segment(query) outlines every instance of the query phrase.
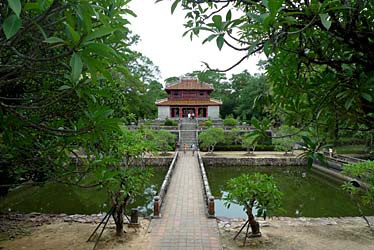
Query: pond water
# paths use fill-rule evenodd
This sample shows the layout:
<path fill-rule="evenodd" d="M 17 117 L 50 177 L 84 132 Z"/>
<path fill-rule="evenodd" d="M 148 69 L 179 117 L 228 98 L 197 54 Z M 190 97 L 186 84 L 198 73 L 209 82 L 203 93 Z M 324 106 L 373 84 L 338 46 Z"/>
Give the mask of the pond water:
<path fill-rule="evenodd" d="M 14 189 L 6 196 L 0 198 L 0 212 L 9 211 L 27 213 L 35 212 L 59 214 L 59 213 L 72 214 L 95 214 L 103 212 L 107 212 L 110 208 L 106 191 L 102 189 L 93 188 L 87 189 L 70 186 L 53 182 L 48 182 L 41 186 L 31 186 L 27 185 Z M 153 197 L 160 188 L 165 175 L 167 171 L 167 167 L 151 167 L 153 171 L 153 175 L 147 188 L 144 195 L 136 199 L 136 201 L 129 206 L 127 213 L 128 215 L 131 208 L 138 207 L 140 211 L 143 215 L 150 215 L 153 210 Z"/>
<path fill-rule="evenodd" d="M 206 169 L 212 193 L 217 199 L 215 200 L 216 216 L 222 216 L 232 218 L 247 218 L 242 207 L 232 203 L 229 210 L 225 207 L 222 199 L 226 193 L 225 186 L 227 181 L 242 174 L 252 174 L 256 172 L 262 172 L 273 176 L 279 188 L 283 193 L 282 204 L 282 208 L 275 212 L 274 216 L 301 217 L 329 217 L 360 216 L 359 212 L 355 203 L 346 192 L 341 189 L 341 183 L 322 174 L 306 167 L 207 167 Z M 374 210 L 364 206 L 363 210 L 365 215 L 374 215 Z"/>

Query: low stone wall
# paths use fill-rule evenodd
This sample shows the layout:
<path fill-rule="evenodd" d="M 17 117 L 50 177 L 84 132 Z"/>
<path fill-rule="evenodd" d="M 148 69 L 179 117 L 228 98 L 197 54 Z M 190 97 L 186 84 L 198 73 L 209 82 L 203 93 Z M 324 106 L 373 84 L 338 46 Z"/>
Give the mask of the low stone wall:
<path fill-rule="evenodd" d="M 307 165 L 307 160 L 303 158 L 289 157 L 276 157 L 254 158 L 247 157 L 237 158 L 219 157 L 203 156 L 202 158 L 205 166 L 212 167 L 219 166 L 217 167 L 226 166 L 303 166 Z"/>
<path fill-rule="evenodd" d="M 173 155 L 169 155 L 171 156 L 163 157 L 148 157 L 144 159 L 145 163 L 145 166 L 161 166 L 168 167 L 171 163 L 173 159 Z M 136 162 L 135 163 L 136 165 Z"/>
<path fill-rule="evenodd" d="M 40 223 L 51 223 L 55 221 L 60 222 L 68 222 L 89 223 L 100 223 L 104 217 L 105 217 L 106 213 L 86 215 L 82 214 L 66 215 L 68 214 L 55 214 L 31 213 L 27 214 L 17 213 L 9 212 L 11 213 L 6 213 L 0 214 L 0 221 L 8 220 L 11 221 L 26 221 Z M 2 228 L 0 224 L 0 233 Z"/>
<path fill-rule="evenodd" d="M 210 188 L 203 161 L 199 150 L 197 150 L 198 163 L 199 163 L 201 177 L 202 177 L 204 196 L 205 202 L 206 200 L 207 212 L 208 218 L 215 218 L 215 211 L 214 196 L 212 196 Z"/>

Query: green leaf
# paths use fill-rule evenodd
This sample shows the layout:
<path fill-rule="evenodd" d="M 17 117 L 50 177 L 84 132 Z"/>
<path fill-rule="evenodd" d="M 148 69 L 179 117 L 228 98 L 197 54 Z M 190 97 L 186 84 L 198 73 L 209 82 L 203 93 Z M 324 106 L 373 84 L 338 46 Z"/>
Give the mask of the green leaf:
<path fill-rule="evenodd" d="M 222 25 L 223 27 L 222 21 L 222 17 L 219 15 L 214 15 L 212 18 L 214 25 L 218 30 L 222 30 Z"/>
<path fill-rule="evenodd" d="M 328 20 L 329 15 L 326 13 L 322 14 L 319 14 L 321 21 L 324 27 L 325 27 L 328 31 L 331 26 L 332 22 Z"/>
<path fill-rule="evenodd" d="M 71 58 L 70 62 L 71 70 L 72 68 L 71 75 L 71 79 L 73 83 L 75 83 L 79 80 L 80 74 L 81 76 L 83 66 L 82 63 L 81 57 L 78 54 L 74 53 Z"/>
<path fill-rule="evenodd" d="M 2 27 L 4 31 L 6 38 L 9 39 L 15 35 L 21 27 L 22 26 L 22 22 L 16 15 L 12 14 L 5 19 L 3 24 Z"/>
<path fill-rule="evenodd" d="M 178 0 L 174 1 L 174 2 L 171 7 L 171 14 L 173 14 L 176 8 L 180 1 L 181 0 Z"/>
<path fill-rule="evenodd" d="M 284 1 L 285 0 L 269 0 L 268 3 L 268 8 L 273 15 L 274 12 L 274 14 L 278 12 L 278 11 L 281 7 Z"/>
<path fill-rule="evenodd" d="M 232 15 L 231 10 L 229 10 L 226 15 L 226 22 L 230 22 L 232 17 Z"/>
<path fill-rule="evenodd" d="M 264 46 L 263 50 L 266 56 L 269 56 L 272 51 L 272 45 L 270 41 L 266 41 L 264 45 Z"/>
<path fill-rule="evenodd" d="M 247 12 L 247 16 L 256 21 L 260 23 L 264 23 L 262 22 L 264 21 L 261 15 L 257 15 L 253 13 L 249 12 Z"/>
<path fill-rule="evenodd" d="M 80 40 L 80 36 L 78 32 L 77 32 L 67 23 L 65 23 L 67 30 L 67 35 L 72 41 L 74 46 L 77 46 L 78 45 Z"/>
<path fill-rule="evenodd" d="M 361 93 L 361 96 L 365 99 L 370 102 L 372 102 L 373 99 L 371 95 L 367 93 Z"/>
<path fill-rule="evenodd" d="M 224 35 L 219 35 L 216 40 L 217 46 L 219 49 L 220 50 L 222 49 L 224 42 Z"/>
<path fill-rule="evenodd" d="M 345 103 L 344 105 L 347 110 L 350 109 L 354 100 L 354 98 L 352 97 L 350 98 L 348 98 Z"/>
<path fill-rule="evenodd" d="M 11 8 L 18 18 L 20 17 L 21 9 L 22 9 L 21 2 L 20 0 L 8 0 L 9 7 Z"/>
<path fill-rule="evenodd" d="M 129 9 L 124 9 L 124 12 L 134 17 L 137 17 L 136 13 Z"/>
<path fill-rule="evenodd" d="M 85 65 L 88 69 L 91 75 L 90 75 L 94 84 L 97 80 L 97 70 L 99 67 L 100 69 L 102 65 L 101 62 L 96 59 L 95 59 L 89 55 L 82 54 L 82 59 Z"/>
<path fill-rule="evenodd" d="M 102 27 L 96 30 L 91 33 L 90 33 L 83 39 L 83 43 L 89 41 L 91 41 L 97 38 L 98 38 L 111 34 L 114 30 L 112 28 Z"/>
<path fill-rule="evenodd" d="M 44 42 L 53 44 L 54 43 L 64 43 L 64 40 L 60 38 L 56 37 L 50 37 L 46 39 L 45 38 Z"/>
<path fill-rule="evenodd" d="M 217 37 L 217 34 L 212 34 L 208 36 L 202 43 L 204 44 L 204 43 L 212 41 L 213 39 Z"/>
<path fill-rule="evenodd" d="M 273 22 L 275 18 L 275 14 L 268 15 L 267 13 L 263 14 L 260 15 L 263 15 L 265 17 L 263 23 L 264 27 L 267 29 L 269 28 L 271 23 Z"/>
<path fill-rule="evenodd" d="M 24 8 L 24 10 L 28 11 L 29 10 L 40 10 L 40 6 L 39 3 L 25 3 Z"/>
<path fill-rule="evenodd" d="M 86 45 L 85 51 L 89 51 L 103 57 L 105 57 L 112 60 L 118 60 L 116 51 L 112 48 L 104 44 L 100 43 L 90 43 Z"/>
<path fill-rule="evenodd" d="M 267 8 L 268 8 L 269 0 L 262 0 L 262 4 Z"/>
<path fill-rule="evenodd" d="M 51 5 L 52 1 L 46 0 L 37 0 L 37 2 L 38 2 L 41 9 L 44 10 L 45 10 Z"/>
<path fill-rule="evenodd" d="M 64 90 L 70 89 L 73 87 L 66 85 L 64 85 L 60 87 L 57 89 L 61 91 Z"/>

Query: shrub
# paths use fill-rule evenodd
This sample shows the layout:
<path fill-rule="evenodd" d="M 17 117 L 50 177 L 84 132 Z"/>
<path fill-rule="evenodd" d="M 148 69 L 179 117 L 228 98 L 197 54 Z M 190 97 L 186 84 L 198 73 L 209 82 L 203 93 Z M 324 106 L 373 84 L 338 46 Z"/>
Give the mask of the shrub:
<path fill-rule="evenodd" d="M 238 121 L 230 115 L 231 116 L 226 117 L 223 122 L 224 126 L 236 126 L 238 123 Z"/>
<path fill-rule="evenodd" d="M 209 119 L 203 122 L 203 126 L 210 127 L 214 126 L 213 125 L 213 122 Z"/>
<path fill-rule="evenodd" d="M 164 124 L 164 126 L 177 126 L 178 124 L 178 123 L 174 121 L 169 119 L 170 118 L 166 118 Z"/>

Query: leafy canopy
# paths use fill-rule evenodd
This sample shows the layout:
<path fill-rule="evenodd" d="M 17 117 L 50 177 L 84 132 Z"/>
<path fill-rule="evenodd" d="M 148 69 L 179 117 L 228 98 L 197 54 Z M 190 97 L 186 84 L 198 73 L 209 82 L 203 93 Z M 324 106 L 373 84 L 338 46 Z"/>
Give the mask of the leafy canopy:
<path fill-rule="evenodd" d="M 271 86 L 271 93 L 275 111 L 284 113 L 286 123 L 299 126 L 305 124 L 310 125 L 316 121 L 322 126 L 327 127 L 331 124 L 336 124 L 335 129 L 371 129 L 374 125 L 374 112 L 373 108 L 374 94 L 373 82 L 374 78 L 374 54 L 372 48 L 374 44 L 373 32 L 374 28 L 373 1 L 291 1 L 277 0 L 255 1 L 230 0 L 226 1 L 215 0 L 211 1 L 203 1 L 175 0 L 171 6 L 172 12 L 180 5 L 186 12 L 185 35 L 189 35 L 191 39 L 197 36 L 204 36 L 203 43 L 214 42 L 220 50 L 225 46 L 243 53 L 243 57 L 235 64 L 223 71 L 227 71 L 239 64 L 251 55 L 262 52 L 267 56 L 267 61 L 262 63 Z"/>
<path fill-rule="evenodd" d="M 374 161 L 364 161 L 366 162 L 361 162 L 350 164 L 345 164 L 344 166 L 343 173 L 358 179 L 363 183 L 363 187 L 361 189 L 353 186 L 353 183 L 347 183 L 342 187 L 346 190 L 352 193 L 360 195 L 362 201 L 364 205 L 368 205 L 374 208 Z"/>
<path fill-rule="evenodd" d="M 200 133 L 199 135 L 199 139 L 201 146 L 201 147 L 210 149 L 209 150 L 212 154 L 217 143 L 224 142 L 225 138 L 224 134 L 224 130 L 221 128 L 220 128 L 211 127 L 206 130 Z"/>
<path fill-rule="evenodd" d="M 224 198 L 225 202 L 225 206 L 230 207 L 230 204 L 233 203 L 243 206 L 245 210 L 252 210 L 253 207 L 257 207 L 258 215 L 262 215 L 266 210 L 266 214 L 270 213 L 281 206 L 281 198 L 283 194 L 280 192 L 274 181 L 273 177 L 265 174 L 259 173 L 252 174 L 254 175 L 244 174 L 235 178 L 231 179 L 227 182 L 227 186 L 226 190 L 228 193 L 226 197 Z"/>

